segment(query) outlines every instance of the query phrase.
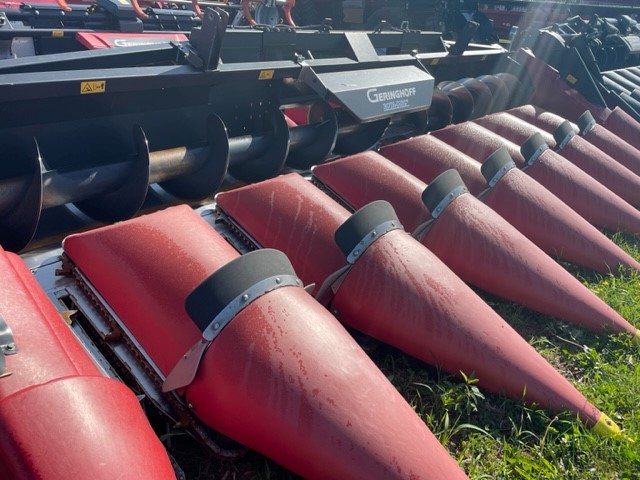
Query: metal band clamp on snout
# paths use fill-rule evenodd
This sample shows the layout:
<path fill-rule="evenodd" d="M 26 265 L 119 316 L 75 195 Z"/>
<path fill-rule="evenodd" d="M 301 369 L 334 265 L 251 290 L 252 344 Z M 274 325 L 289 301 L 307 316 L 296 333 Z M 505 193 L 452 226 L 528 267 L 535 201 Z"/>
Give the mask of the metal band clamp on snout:
<path fill-rule="evenodd" d="M 318 301 L 324 305 L 328 305 L 335 292 L 350 269 L 367 248 L 387 233 L 391 231 L 403 228 L 392 206 L 387 201 L 380 200 L 369 203 L 351 215 L 336 231 L 334 237 L 336 243 L 346 257 L 348 264 L 327 277 L 319 289 L 315 296 Z"/>
<path fill-rule="evenodd" d="M 431 225 L 454 200 L 461 195 L 468 192 L 467 188 L 456 169 L 449 169 L 437 176 L 425 189 L 422 193 L 421 198 L 423 203 L 430 213 L 432 218 L 417 227 L 412 234 L 413 238 L 421 239 L 425 234 Z"/>
<path fill-rule="evenodd" d="M 477 198 L 483 200 L 491 190 L 508 172 L 516 167 L 508 151 L 505 147 L 501 147 L 491 154 L 481 165 L 481 172 L 487 183 L 488 187 L 478 194 Z"/>
<path fill-rule="evenodd" d="M 576 134 L 573 127 L 569 121 L 565 121 L 554 131 L 553 135 L 557 145 L 556 148 L 557 151 L 561 151 Z"/>
<path fill-rule="evenodd" d="M 587 110 L 578 118 L 577 123 L 576 121 L 581 136 L 585 136 L 587 134 L 595 127 L 597 123 L 595 119 L 589 110 Z"/>
<path fill-rule="evenodd" d="M 550 148 L 540 133 L 536 132 L 528 138 L 526 142 L 521 146 L 520 150 L 525 160 L 526 164 L 525 171 L 532 166 L 545 151 Z"/>
<path fill-rule="evenodd" d="M 433 218 L 437 218 L 446 208 L 452 202 L 459 196 L 469 192 L 459 174 L 455 169 L 449 169 L 439 175 L 422 193 L 422 201 L 430 212 Z"/>
<path fill-rule="evenodd" d="M 164 381 L 162 389 L 165 392 L 188 386 L 194 379 L 201 360 L 206 350 L 227 325 L 245 308 L 260 297 L 276 289 L 287 286 L 302 286 L 287 257 L 279 251 L 271 249 L 261 249 L 243 255 L 233 260 L 216 271 L 195 288 L 185 301 L 186 311 L 202 332 L 202 337 L 182 356 Z"/>

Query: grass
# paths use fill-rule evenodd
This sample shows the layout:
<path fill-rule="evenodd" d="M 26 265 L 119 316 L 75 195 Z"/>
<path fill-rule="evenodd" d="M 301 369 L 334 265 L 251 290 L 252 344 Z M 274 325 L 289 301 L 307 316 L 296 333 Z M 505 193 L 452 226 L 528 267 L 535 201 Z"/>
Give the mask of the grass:
<path fill-rule="evenodd" d="M 485 300 L 555 367 L 560 371 L 591 401 L 623 428 L 625 438 L 603 438 L 595 435 L 570 413 L 554 413 L 482 391 L 473 377 L 453 377 L 379 343 L 370 353 L 373 359 L 472 479 L 519 480 L 636 480 L 640 477 L 640 348 L 624 335 L 596 335 L 551 318 L 542 316 L 526 309 L 485 295 Z M 232 479 L 245 480 L 298 478 L 255 453 L 236 463 L 222 464 L 205 455 L 200 458 L 191 450 L 187 455 L 187 466 L 178 450 L 177 457 L 185 469 L 187 479 Z M 597 275 L 583 270 L 566 267 L 589 288 L 632 323 L 640 327 L 640 276 L 636 274 Z M 640 260 L 640 243 L 633 237 L 615 234 L 612 239 L 636 258 Z"/>

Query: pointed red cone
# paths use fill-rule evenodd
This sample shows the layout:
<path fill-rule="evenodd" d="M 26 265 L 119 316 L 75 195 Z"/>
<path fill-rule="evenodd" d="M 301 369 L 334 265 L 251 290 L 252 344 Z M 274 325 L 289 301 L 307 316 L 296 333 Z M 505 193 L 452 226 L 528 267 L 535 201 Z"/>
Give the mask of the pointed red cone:
<path fill-rule="evenodd" d="M 613 192 L 571 163 L 548 148 L 542 137 L 533 135 L 523 144 L 526 154 L 527 161 L 516 144 L 484 127 L 474 123 L 469 122 L 439 130 L 432 134 L 475 159 L 482 162 L 500 147 L 505 147 L 516 164 L 522 168 L 531 163 L 526 170 L 527 174 L 534 178 L 593 225 L 615 231 L 621 230 L 636 234 L 640 233 L 640 212 Z M 521 141 L 529 131 L 524 125 L 519 124 L 509 133 Z M 509 126 L 500 121 L 501 134 L 509 132 Z M 516 123 L 518 118 L 513 117 Z"/>
<path fill-rule="evenodd" d="M 0 320 L 12 330 L 14 340 L 10 355 L 0 352 L 0 448 L 0 468 L 3 478 L 20 479 L 58 479 L 67 478 L 111 480 L 122 476 L 124 464 L 128 478 L 175 480 L 175 474 L 167 453 L 152 429 L 135 395 L 121 382 L 104 377 L 70 330 L 20 257 L 0 250 Z M 3 335 L 8 332 L 3 324 Z"/>
<path fill-rule="evenodd" d="M 597 124 L 591 112 L 585 111 L 572 126 L 573 130 L 592 145 L 599 149 L 637 175 L 640 175 L 640 151 L 604 127 Z M 562 126 L 567 119 L 560 116 L 531 105 L 521 106 L 507 112 L 532 124 L 550 133 Z"/>
<path fill-rule="evenodd" d="M 623 140 L 634 146 L 635 148 L 640 150 L 640 123 L 619 107 L 607 112 L 601 116 L 595 116 L 596 120 L 601 122 L 602 126 L 606 128 Z"/>
<path fill-rule="evenodd" d="M 180 389 L 195 414 L 207 425 L 268 456 L 306 478 L 385 479 L 467 479 L 465 475 L 415 413 L 333 316 L 293 281 L 291 265 L 280 251 L 260 250 L 241 256 L 186 205 L 67 238 L 64 250 L 99 291 L 166 376 L 209 333 L 217 332 L 196 366 L 193 382 Z"/>
<path fill-rule="evenodd" d="M 474 373 L 482 387 L 516 398 L 521 398 L 554 409 L 568 409 L 575 412 L 590 426 L 600 421 L 602 414 L 434 255 L 400 228 L 392 208 L 387 202 L 373 202 L 350 217 L 347 211 L 300 176 L 287 175 L 217 195 L 218 207 L 261 245 L 278 248 L 286 252 L 294 265 L 307 274 L 305 281 L 323 285 L 328 273 L 327 264 L 343 267 L 340 275 L 332 276 L 328 288 L 320 287 L 320 295 L 327 291 L 331 308 L 344 323 L 396 347 L 411 355 L 451 372 Z"/>
<path fill-rule="evenodd" d="M 491 189 L 481 199 L 545 252 L 578 265 L 604 273 L 615 271 L 618 265 L 631 269 L 640 270 L 640 264 L 534 179 L 515 169 L 495 186 L 505 181 L 509 186 L 503 185 Z M 425 182 L 430 183 L 440 174 L 451 167 L 457 170 L 472 193 L 477 196 L 488 187 L 481 171 L 481 164 L 429 134 L 385 146 L 381 150 L 382 155 Z"/>
<path fill-rule="evenodd" d="M 509 113 L 501 112 L 478 119 L 474 122 L 522 146 L 527 137 L 539 133 L 544 139 L 548 146 L 632 205 L 640 205 L 640 177 L 606 154 L 576 134 L 569 122 L 565 121 L 551 133 Z"/>
<path fill-rule="evenodd" d="M 444 171 L 450 169 L 456 169 L 462 177 L 470 192 L 476 196 L 486 189 L 486 181 L 482 175 L 480 169 L 481 163 L 432 135 L 422 135 L 381 147 L 380 153 L 387 158 L 424 182 L 428 183 Z"/>
<path fill-rule="evenodd" d="M 593 331 L 625 332 L 634 336 L 637 330 L 504 219 L 468 192 L 456 170 L 447 170 L 431 183 L 424 193 L 426 185 L 410 174 L 375 152 L 367 152 L 317 166 L 313 170 L 314 177 L 353 208 L 358 209 L 375 200 L 386 200 L 392 205 L 405 229 L 410 232 L 463 280 L 486 291 L 539 312 L 561 318 Z M 440 203 L 451 194 L 458 195 L 439 211 L 434 213 Z M 421 199 L 430 197 L 430 212 Z M 420 227 L 428 220 L 433 220 L 425 227 Z M 431 198 L 435 189 L 436 198 Z"/>
<path fill-rule="evenodd" d="M 471 193 L 477 196 L 487 188 L 486 182 L 480 170 L 481 163 L 444 142 L 433 135 L 423 135 L 384 146 L 380 149 L 380 154 L 424 182 L 429 183 L 445 170 L 454 169 L 458 171 Z"/>

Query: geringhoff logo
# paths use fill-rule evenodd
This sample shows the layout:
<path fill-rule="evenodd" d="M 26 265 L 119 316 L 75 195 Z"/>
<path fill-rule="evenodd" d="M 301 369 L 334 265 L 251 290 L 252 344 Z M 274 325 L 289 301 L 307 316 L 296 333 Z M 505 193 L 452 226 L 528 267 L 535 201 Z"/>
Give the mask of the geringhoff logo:
<path fill-rule="evenodd" d="M 383 112 L 387 112 L 397 110 L 410 108 L 409 99 L 416 96 L 416 87 L 408 87 L 391 90 L 386 90 L 380 91 L 376 88 L 371 88 L 366 91 L 368 101 L 373 104 L 381 104 Z"/>
<path fill-rule="evenodd" d="M 416 87 L 410 87 L 408 88 L 403 88 L 394 90 L 390 90 L 378 92 L 378 88 L 372 88 L 367 90 L 367 95 L 368 101 L 372 103 L 385 102 L 404 99 L 407 99 L 416 95 Z"/>

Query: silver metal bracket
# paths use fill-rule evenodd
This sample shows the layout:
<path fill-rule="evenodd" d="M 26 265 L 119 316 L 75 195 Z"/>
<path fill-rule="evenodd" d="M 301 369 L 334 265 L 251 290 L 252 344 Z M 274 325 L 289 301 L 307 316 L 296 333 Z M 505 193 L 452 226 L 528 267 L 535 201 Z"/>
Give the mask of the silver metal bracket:
<path fill-rule="evenodd" d="M 267 293 L 278 288 L 286 286 L 296 286 L 301 287 L 302 283 L 296 276 L 290 275 L 278 275 L 263 280 L 255 284 L 239 295 L 233 300 L 216 316 L 202 333 L 202 337 L 209 342 L 213 341 L 233 318 L 251 303 L 255 300 Z"/>
<path fill-rule="evenodd" d="M 201 360 L 206 350 L 220 333 L 240 312 L 254 301 L 269 292 L 285 286 L 296 286 L 302 288 L 302 281 L 294 275 L 283 274 L 267 278 L 253 285 L 237 296 L 221 311 L 216 315 L 203 332 L 201 339 L 185 353 L 167 376 L 162 386 L 162 391 L 167 392 L 188 386 L 195 377 Z"/>
<path fill-rule="evenodd" d="M 13 334 L 11 329 L 2 316 L 0 314 L 0 378 L 8 374 L 6 371 L 6 363 L 4 357 L 7 355 L 12 355 L 18 353 L 18 349 L 15 342 Z"/>
<path fill-rule="evenodd" d="M 557 144 L 556 149 L 557 151 L 561 151 L 576 134 L 571 125 L 568 121 L 566 121 L 558 127 L 554 133 L 554 136 Z"/>
<path fill-rule="evenodd" d="M 461 185 L 455 188 L 440 201 L 436 207 L 431 213 L 433 218 L 437 218 L 445 209 L 449 204 L 459 196 L 465 193 L 468 193 L 468 190 L 465 185 Z"/>
<path fill-rule="evenodd" d="M 516 167 L 515 162 L 511 161 L 500 168 L 490 180 L 488 183 L 489 187 L 494 187 L 501 178 L 511 169 Z"/>
<path fill-rule="evenodd" d="M 401 225 L 396 221 L 392 220 L 383 223 L 377 226 L 366 235 L 352 250 L 347 257 L 347 262 L 350 264 L 354 264 L 361 254 L 374 242 L 384 234 L 392 230 L 400 229 Z"/>
<path fill-rule="evenodd" d="M 531 167 L 544 152 L 549 149 L 548 144 L 547 146 L 546 142 L 539 146 L 531 156 L 527 159 L 526 163 L 527 167 Z"/>
<path fill-rule="evenodd" d="M 0 314 L 0 351 L 5 355 L 12 355 L 18 353 L 18 348 L 15 342 L 13 334 L 11 329 L 2 316 Z"/>

